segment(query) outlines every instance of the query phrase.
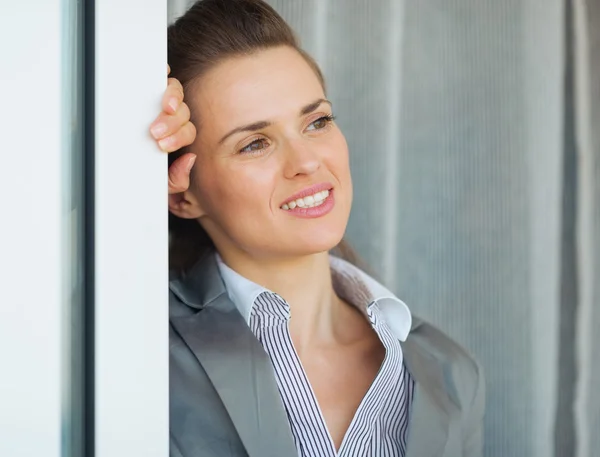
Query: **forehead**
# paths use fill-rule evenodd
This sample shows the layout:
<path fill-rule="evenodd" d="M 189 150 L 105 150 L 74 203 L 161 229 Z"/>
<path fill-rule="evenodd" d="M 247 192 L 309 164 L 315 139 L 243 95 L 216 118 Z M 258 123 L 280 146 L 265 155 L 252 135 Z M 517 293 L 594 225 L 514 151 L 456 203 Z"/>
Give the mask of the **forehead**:
<path fill-rule="evenodd" d="M 297 51 L 288 47 L 278 47 L 257 52 L 251 55 L 232 58 L 224 61 L 208 72 L 195 87 L 193 97 L 194 110 L 200 115 L 203 125 L 211 124 L 212 128 L 228 128 L 263 120 L 274 120 L 292 115 L 296 116 L 301 108 L 319 98 L 324 97 L 323 88 L 314 70 Z"/>

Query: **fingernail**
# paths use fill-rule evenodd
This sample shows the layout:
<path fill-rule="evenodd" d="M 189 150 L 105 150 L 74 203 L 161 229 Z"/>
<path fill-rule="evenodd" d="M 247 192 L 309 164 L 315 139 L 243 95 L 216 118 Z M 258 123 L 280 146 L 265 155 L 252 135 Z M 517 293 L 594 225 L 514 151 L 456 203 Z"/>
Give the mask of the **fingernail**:
<path fill-rule="evenodd" d="M 158 142 L 159 146 L 163 151 L 168 152 L 169 147 L 171 146 L 173 142 L 173 138 L 171 136 L 161 140 Z"/>
<path fill-rule="evenodd" d="M 168 103 L 168 105 L 172 108 L 173 112 L 177 111 L 177 109 L 179 105 L 179 101 L 175 98 L 171 98 Z"/>
<path fill-rule="evenodd" d="M 160 138 L 166 133 L 167 129 L 167 125 L 163 123 L 158 124 L 151 127 L 151 132 L 155 139 L 159 139 Z"/>
<path fill-rule="evenodd" d="M 187 164 L 186 167 L 186 171 L 189 173 L 191 170 L 195 162 L 196 158 L 196 156 L 194 156 L 189 159 Z"/>

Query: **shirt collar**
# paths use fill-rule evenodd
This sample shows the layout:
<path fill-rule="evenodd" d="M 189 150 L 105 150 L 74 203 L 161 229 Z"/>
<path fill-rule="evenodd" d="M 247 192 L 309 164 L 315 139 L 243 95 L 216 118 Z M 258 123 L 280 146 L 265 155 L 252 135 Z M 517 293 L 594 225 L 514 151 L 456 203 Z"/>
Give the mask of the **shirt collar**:
<path fill-rule="evenodd" d="M 405 341 L 410 331 L 412 323 L 412 315 L 407 305 L 381 284 L 354 265 L 340 258 L 330 255 L 330 264 L 334 280 L 342 290 L 344 298 L 360 297 L 361 300 L 366 300 L 370 304 L 376 304 L 390 329 L 399 340 Z M 249 280 L 233 270 L 224 263 L 220 256 L 216 254 L 217 263 L 221 276 L 226 287 L 229 298 L 235 305 L 247 323 L 249 323 L 252 309 L 259 295 L 265 292 L 273 293 L 264 287 Z"/>

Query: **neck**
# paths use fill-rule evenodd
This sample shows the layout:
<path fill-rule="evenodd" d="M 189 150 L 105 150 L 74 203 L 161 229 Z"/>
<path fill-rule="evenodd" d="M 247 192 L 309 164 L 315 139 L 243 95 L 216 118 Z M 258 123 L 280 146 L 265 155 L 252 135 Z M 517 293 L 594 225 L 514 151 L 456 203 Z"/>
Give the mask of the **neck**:
<path fill-rule="evenodd" d="M 283 259 L 255 259 L 243 256 L 233 256 L 226 253 L 220 253 L 225 263 L 232 269 L 246 278 L 276 293 L 285 299 L 291 310 L 290 329 L 298 351 L 312 343 L 330 341 L 335 336 L 334 317 L 343 305 L 335 293 L 332 284 L 328 252 L 323 252 L 306 256 Z"/>

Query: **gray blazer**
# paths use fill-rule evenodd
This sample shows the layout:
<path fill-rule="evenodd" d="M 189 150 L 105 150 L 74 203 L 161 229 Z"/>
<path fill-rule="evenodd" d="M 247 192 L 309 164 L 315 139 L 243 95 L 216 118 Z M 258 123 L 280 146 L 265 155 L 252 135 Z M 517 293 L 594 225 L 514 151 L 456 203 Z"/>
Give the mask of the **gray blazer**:
<path fill-rule="evenodd" d="M 172 276 L 170 284 L 170 457 L 296 457 L 297 453 L 269 358 L 228 296 L 213 255 L 206 255 L 185 276 Z M 484 389 L 483 376 L 478 365 L 463 349 L 433 326 L 414 317 L 411 332 L 402 346 L 407 367 L 416 383 L 409 425 L 407 457 L 456 457 L 481 455 L 484 406 Z"/>

